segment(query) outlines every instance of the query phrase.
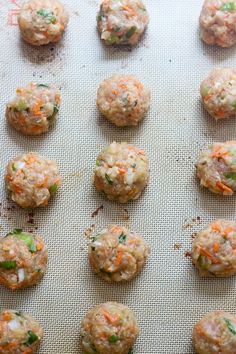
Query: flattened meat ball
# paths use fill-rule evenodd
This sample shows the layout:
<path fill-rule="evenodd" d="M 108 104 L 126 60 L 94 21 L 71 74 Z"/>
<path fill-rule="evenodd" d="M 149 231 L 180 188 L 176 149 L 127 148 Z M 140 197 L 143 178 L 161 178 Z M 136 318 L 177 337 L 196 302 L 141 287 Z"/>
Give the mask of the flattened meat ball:
<path fill-rule="evenodd" d="M 20 12 L 18 16 L 18 22 L 21 33 L 24 40 L 32 45 L 38 46 L 43 45 L 49 44 L 51 42 L 58 42 L 61 38 L 68 23 L 69 19 L 68 13 L 60 1 L 56 0 L 29 0 L 22 5 Z"/>
<path fill-rule="evenodd" d="M 18 88 L 16 91 L 17 95 L 12 101 L 7 104 L 6 113 L 6 117 L 11 126 L 13 126 L 18 131 L 26 135 L 38 135 L 48 131 L 55 119 L 59 110 L 61 98 L 60 92 L 55 85 L 50 85 L 31 83 L 26 88 Z"/>
<path fill-rule="evenodd" d="M 101 34 L 101 38 L 107 45 L 118 44 L 126 44 L 135 45 L 139 40 L 141 36 L 145 30 L 149 22 L 149 16 L 145 6 L 141 0 L 103 0 L 100 7 L 100 10 L 97 17 L 97 21 L 98 29 Z"/>
<path fill-rule="evenodd" d="M 214 311 L 204 316 L 194 327 L 192 336 L 195 349 L 198 354 L 236 354 L 236 316 L 226 312 L 222 311 Z"/>
<path fill-rule="evenodd" d="M 236 0 L 205 0 L 200 16 L 200 32 L 202 40 L 206 43 L 210 45 L 217 45 L 223 47 L 230 47 L 236 44 Z"/>
<path fill-rule="evenodd" d="M 130 232 L 127 228 L 116 225 L 109 225 L 107 229 L 102 230 L 97 236 L 93 238 L 89 248 L 89 261 L 95 273 L 108 282 L 113 282 L 128 281 L 135 277 L 140 272 L 146 261 L 150 251 L 149 247 L 142 237 L 133 232 Z"/>
<path fill-rule="evenodd" d="M 102 82 L 99 87 L 97 94 L 97 105 L 101 113 L 111 122 L 120 127 L 131 125 L 137 125 L 142 120 L 149 109 L 150 105 L 150 90 L 145 87 L 141 82 L 131 75 L 120 75 L 116 74 Z"/>
<path fill-rule="evenodd" d="M 106 195 L 108 199 L 117 201 L 121 203 L 125 203 L 138 198 L 148 183 L 149 177 L 149 164 L 145 152 L 130 144 L 124 142 L 120 143 L 113 142 L 112 144 L 103 149 L 97 159 L 94 174 L 94 184 L 97 190 L 102 192 Z"/>
<path fill-rule="evenodd" d="M 231 117 L 236 115 L 236 69 L 228 68 L 222 69 L 214 69 L 210 74 L 201 84 L 200 91 L 202 99 L 204 106 L 210 115 L 217 119 L 222 119 Z"/>
<path fill-rule="evenodd" d="M 43 276 L 46 270 L 48 255 L 43 239 L 37 235 L 33 235 L 32 233 L 24 232 L 20 229 L 15 229 L 5 237 L 0 239 L 0 283 L 13 290 L 33 285 L 39 282 Z"/>
<path fill-rule="evenodd" d="M 82 345 L 85 353 L 92 354 L 106 354 L 110 353 L 115 354 L 126 354 L 130 353 L 131 349 L 134 344 L 139 333 L 139 330 L 137 322 L 133 312 L 127 307 L 121 304 L 114 302 L 107 302 L 92 308 L 86 315 L 81 324 L 81 329 Z"/>
<path fill-rule="evenodd" d="M 200 180 L 201 185 L 207 188 L 214 193 L 218 194 L 227 195 L 232 195 L 236 189 L 236 141 L 228 141 L 224 143 L 214 143 L 201 153 L 196 165 L 197 171 L 197 175 Z"/>
<path fill-rule="evenodd" d="M 213 276 L 224 277 L 234 275 L 236 272 L 236 223 L 232 221 L 222 220 L 216 220 L 211 223 L 203 230 L 198 233 L 194 240 L 192 247 L 192 261 L 199 271 L 201 276 Z"/>
<path fill-rule="evenodd" d="M 7 166 L 5 179 L 6 181 L 7 188 L 11 194 L 11 198 L 20 206 L 24 208 L 33 208 L 47 205 L 50 198 L 57 190 L 61 183 L 61 179 L 56 162 L 45 158 L 35 153 L 31 152 L 30 153 L 21 155 L 10 161 Z"/>
<path fill-rule="evenodd" d="M 26 354 L 35 353 L 43 336 L 43 329 L 38 322 L 30 315 L 20 311 L 9 310 L 5 310 L 0 313 L 0 354 Z"/>

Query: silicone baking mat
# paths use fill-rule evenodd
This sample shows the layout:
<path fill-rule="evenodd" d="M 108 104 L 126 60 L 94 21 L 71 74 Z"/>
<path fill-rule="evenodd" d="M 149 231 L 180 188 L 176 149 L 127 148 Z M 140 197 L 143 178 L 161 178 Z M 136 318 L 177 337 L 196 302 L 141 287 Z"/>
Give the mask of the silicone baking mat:
<path fill-rule="evenodd" d="M 218 197 L 200 188 L 195 177 L 194 162 L 201 149 L 213 141 L 223 141 L 235 138 L 235 119 L 217 123 L 204 112 L 199 100 L 199 84 L 212 68 L 236 65 L 236 48 L 226 49 L 205 46 L 199 39 L 198 21 L 202 0 L 146 0 L 151 19 L 147 32 L 138 46 L 133 49 L 106 47 L 100 41 L 96 29 L 96 17 L 98 2 L 93 0 L 65 1 L 70 13 L 70 22 L 62 43 L 41 48 L 34 48 L 21 41 L 15 20 L 21 0 L 0 0 L 0 74 L 1 82 L 0 97 L 1 123 L 0 127 L 1 235 L 16 227 L 20 227 L 37 232 L 44 237 L 48 246 L 50 259 L 47 274 L 39 285 L 29 289 L 13 292 L 0 287 L 0 308 L 12 308 L 24 310 L 37 317 L 46 331 L 39 353 L 48 354 L 67 354 L 82 353 L 79 341 L 80 320 L 92 306 L 107 301 L 118 301 L 131 307 L 137 315 L 141 330 L 134 352 L 138 354 L 192 354 L 191 334 L 194 323 L 208 311 L 219 309 L 235 312 L 235 278 L 225 279 L 201 279 L 192 267 L 187 251 L 191 249 L 191 236 L 214 218 L 223 218 L 235 219 L 235 197 L 228 198 Z M 110 223 L 120 223 L 137 231 L 150 243 L 152 251 L 147 265 L 141 275 L 131 283 L 119 285 L 106 284 L 92 273 L 87 263 L 87 241 L 83 231 L 92 225 L 97 230 Z M 150 184 L 140 199 L 124 206 L 107 201 L 95 191 L 91 183 L 93 166 L 100 149 L 114 140 L 131 142 L 146 150 L 150 160 L 151 172 Z M 58 162 L 63 179 L 62 187 L 48 207 L 39 209 L 32 214 L 17 207 L 7 199 L 3 181 L 5 165 L 13 157 L 26 151 L 35 151 Z M 63 102 L 57 123 L 52 131 L 40 137 L 24 137 L 6 125 L 4 116 L 5 104 L 15 93 L 15 87 L 26 85 L 30 80 L 42 83 L 56 82 L 61 88 Z M 98 83 L 113 73 L 131 73 L 141 79 L 152 90 L 152 103 L 149 116 L 136 128 L 117 129 L 98 115 L 95 103 Z M 93 218 L 92 213 L 103 204 L 103 209 Z"/>

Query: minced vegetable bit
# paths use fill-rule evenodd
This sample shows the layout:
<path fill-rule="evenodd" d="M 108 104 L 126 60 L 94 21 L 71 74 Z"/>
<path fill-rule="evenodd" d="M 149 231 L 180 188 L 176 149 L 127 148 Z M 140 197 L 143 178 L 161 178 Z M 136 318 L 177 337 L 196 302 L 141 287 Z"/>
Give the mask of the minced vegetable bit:
<path fill-rule="evenodd" d="M 214 311 L 204 316 L 194 327 L 193 332 L 193 341 L 196 353 L 201 354 L 232 354 L 236 353 L 236 316 L 230 313 L 222 311 Z"/>
<path fill-rule="evenodd" d="M 0 239 L 0 283 L 13 290 L 31 286 L 39 282 L 45 273 L 47 264 L 48 254 L 44 241 L 40 236 L 24 231 L 20 229 L 16 229 Z"/>
<path fill-rule="evenodd" d="M 215 143 L 211 145 L 205 150 L 201 153 L 196 165 L 197 171 L 197 175 L 200 180 L 201 185 L 207 188 L 214 193 L 219 194 L 230 196 L 236 191 L 236 141 L 228 141 L 224 143 Z"/>
<path fill-rule="evenodd" d="M 107 302 L 92 308 L 86 315 L 81 324 L 81 330 L 82 346 L 85 353 L 92 354 L 106 354 L 110 353 L 115 354 L 127 354 L 132 353 L 132 348 L 136 340 L 139 333 L 139 328 L 133 312 L 127 307 L 116 302 Z"/>
<path fill-rule="evenodd" d="M 36 353 L 38 347 L 41 340 L 43 336 L 43 329 L 37 321 L 31 316 L 21 311 L 9 310 L 5 310 L 0 313 L 0 354 L 31 354 Z"/>
<path fill-rule="evenodd" d="M 132 125 L 137 125 L 144 117 L 148 111 L 150 106 L 150 90 L 145 87 L 138 79 L 131 75 L 122 75 L 116 74 L 111 77 L 103 81 L 100 85 L 97 94 L 97 105 L 101 113 L 111 122 L 120 127 Z"/>
<path fill-rule="evenodd" d="M 120 44 L 126 44 L 135 45 L 139 40 L 141 36 L 145 30 L 149 22 L 149 16 L 145 6 L 141 0 L 103 0 L 100 7 L 100 10 L 97 17 L 97 21 L 98 29 L 101 34 L 101 38 L 107 45 Z"/>
<path fill-rule="evenodd" d="M 205 0 L 202 9 L 200 17 L 200 32 L 202 40 L 206 43 L 210 45 L 217 45 L 221 47 L 230 47 L 236 44 L 236 0 Z"/>
<path fill-rule="evenodd" d="M 13 126 L 18 131 L 26 135 L 38 135 L 47 132 L 54 122 L 60 107 L 61 97 L 60 92 L 55 85 L 31 83 L 25 87 L 17 88 L 16 93 L 17 94 L 15 98 L 6 105 L 6 117 L 11 126 Z"/>
<path fill-rule="evenodd" d="M 115 282 L 128 281 L 132 279 L 140 272 L 144 265 L 150 252 L 150 248 L 143 238 L 135 233 L 130 231 L 126 228 L 118 225 L 110 225 L 100 232 L 94 237 L 93 237 L 89 247 L 89 261 L 91 266 L 95 273 L 108 282 Z"/>
<path fill-rule="evenodd" d="M 108 199 L 117 201 L 121 203 L 125 203 L 131 200 L 137 199 L 139 197 L 149 181 L 149 165 L 147 157 L 143 150 L 125 142 L 119 143 L 114 142 L 102 150 L 97 159 L 94 171 L 94 184 L 97 190 L 102 192 L 106 195 Z"/>
<path fill-rule="evenodd" d="M 230 68 L 219 68 L 211 71 L 209 75 L 201 84 L 200 91 L 202 99 L 203 104 L 207 111 L 212 116 L 217 120 L 236 116 L 236 69 Z"/>
<path fill-rule="evenodd" d="M 24 208 L 33 208 L 41 206 L 46 206 L 51 196 L 55 194 L 61 183 L 61 179 L 56 162 L 45 158 L 36 153 L 30 152 L 30 153 L 21 155 L 11 160 L 7 165 L 5 179 L 7 188 L 11 195 L 11 199 L 17 203 L 20 206 Z"/>
<path fill-rule="evenodd" d="M 20 10 L 18 17 L 18 22 L 20 31 L 22 36 L 24 40 L 32 45 L 38 46 L 43 45 L 49 44 L 51 42 L 58 42 L 61 38 L 67 26 L 69 19 L 68 13 L 65 8 L 60 1 L 56 0 L 29 0 L 23 4 Z"/>
<path fill-rule="evenodd" d="M 236 272 L 236 223 L 233 221 L 224 220 L 219 219 L 214 221 L 196 235 L 193 242 L 191 255 L 193 263 L 198 270 L 201 276 L 211 276 L 224 277 L 234 275 Z"/>

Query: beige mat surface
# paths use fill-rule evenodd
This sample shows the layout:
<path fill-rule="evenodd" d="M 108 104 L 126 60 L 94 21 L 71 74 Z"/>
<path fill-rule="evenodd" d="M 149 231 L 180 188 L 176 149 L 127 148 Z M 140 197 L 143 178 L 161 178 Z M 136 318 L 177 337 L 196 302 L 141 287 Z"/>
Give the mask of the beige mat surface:
<path fill-rule="evenodd" d="M 79 342 L 80 321 L 90 307 L 96 304 L 111 300 L 124 303 L 134 310 L 140 323 L 141 333 L 135 348 L 135 354 L 192 354 L 191 333 L 193 325 L 202 315 L 211 310 L 220 309 L 236 312 L 235 279 L 199 279 L 185 253 L 191 246 L 191 235 L 213 219 L 221 217 L 235 219 L 235 198 L 220 198 L 200 189 L 195 178 L 194 162 L 201 148 L 213 141 L 222 141 L 235 138 L 236 129 L 234 119 L 217 124 L 204 112 L 199 101 L 199 84 L 213 66 L 236 66 L 236 48 L 228 49 L 210 48 L 200 43 L 198 29 L 198 18 L 201 7 L 201 0 L 145 0 L 152 19 L 147 32 L 139 45 L 131 50 L 104 47 L 97 36 L 95 19 L 98 5 L 96 0 L 65 0 L 70 12 L 70 23 L 64 39 L 60 44 L 43 48 L 33 48 L 21 41 L 15 21 L 20 0 L 0 0 L 0 111 L 1 123 L 0 128 L 1 216 L 2 236 L 15 226 L 35 230 L 45 238 L 49 249 L 50 260 L 47 275 L 37 287 L 13 293 L 1 287 L 0 292 L 0 308 L 14 308 L 27 311 L 36 317 L 45 328 L 45 336 L 39 353 L 44 354 L 70 354 L 81 353 Z M 92 274 L 87 262 L 87 251 L 84 230 L 92 224 L 98 229 L 109 223 L 121 223 L 142 234 L 150 243 L 152 251 L 147 267 L 133 283 L 121 285 L 107 285 Z M 146 150 L 150 160 L 151 170 L 150 186 L 139 200 L 124 207 L 104 200 L 93 188 L 91 183 L 92 171 L 97 155 L 102 147 L 114 140 L 131 142 Z M 58 161 L 63 179 L 63 184 L 56 198 L 47 208 L 36 210 L 33 216 L 13 206 L 6 198 L 3 180 L 5 166 L 10 158 L 27 151 L 34 151 Z M 43 136 L 32 138 L 23 137 L 8 127 L 4 117 L 5 103 L 13 96 L 17 86 L 25 85 L 31 81 L 45 83 L 56 82 L 61 88 L 63 102 L 55 129 Z M 100 80 L 116 72 L 134 74 L 150 87 L 152 92 L 152 107 L 146 120 L 138 128 L 117 129 L 100 117 L 95 106 L 96 91 Z M 105 206 L 95 218 L 90 215 L 101 205 Z"/>

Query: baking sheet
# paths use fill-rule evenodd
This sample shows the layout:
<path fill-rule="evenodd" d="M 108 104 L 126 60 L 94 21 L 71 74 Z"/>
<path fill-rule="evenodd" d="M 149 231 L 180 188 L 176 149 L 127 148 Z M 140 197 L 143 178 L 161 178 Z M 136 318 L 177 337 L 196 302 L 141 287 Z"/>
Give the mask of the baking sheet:
<path fill-rule="evenodd" d="M 14 293 L 1 287 L 0 308 L 14 308 L 26 311 L 37 317 L 45 329 L 45 335 L 39 353 L 48 354 L 67 354 L 82 353 L 79 343 L 80 321 L 91 307 L 104 301 L 118 301 L 131 307 L 137 315 L 141 330 L 135 349 L 135 354 L 192 354 L 191 334 L 194 323 L 208 311 L 219 309 L 235 312 L 235 278 L 225 279 L 200 279 L 194 270 L 186 253 L 191 247 L 191 235 L 213 219 L 222 217 L 235 220 L 235 197 L 225 198 L 215 196 L 199 188 L 194 172 L 194 162 L 201 148 L 213 141 L 223 141 L 235 138 L 235 119 L 216 123 L 203 110 L 199 100 L 199 83 L 213 67 L 236 66 L 236 48 L 226 49 L 205 46 L 199 39 L 198 21 L 202 0 L 145 0 L 151 19 L 148 31 L 139 45 L 131 50 L 103 46 L 98 37 L 95 18 L 99 3 L 94 0 L 64 0 L 70 12 L 70 23 L 62 43 L 41 48 L 33 48 L 21 41 L 16 24 L 16 16 L 21 0 L 0 0 L 0 76 L 1 80 L 0 103 L 1 116 L 0 191 L 2 236 L 15 226 L 36 231 L 44 237 L 48 245 L 50 258 L 47 274 L 38 286 Z M 114 285 L 106 284 L 91 273 L 87 260 L 87 242 L 83 231 L 93 224 L 97 230 L 109 223 L 120 223 L 137 231 L 150 243 L 152 251 L 148 264 L 140 276 L 130 284 Z M 146 150 L 150 160 L 151 170 L 150 184 L 141 198 L 125 206 L 108 202 L 94 190 L 91 183 L 92 169 L 100 149 L 114 140 L 131 142 Z M 5 194 L 3 179 L 5 167 L 10 158 L 27 151 L 34 151 L 58 161 L 63 179 L 63 185 L 55 199 L 47 207 L 35 211 L 34 215 L 13 206 Z M 45 83 L 56 82 L 61 88 L 63 101 L 58 121 L 54 129 L 45 135 L 37 137 L 24 137 L 7 126 L 4 117 L 5 103 L 13 96 L 17 86 L 25 85 L 31 81 Z M 136 128 L 117 129 L 99 116 L 95 104 L 97 85 L 105 78 L 116 72 L 134 74 L 150 87 L 152 94 L 152 106 L 147 119 Z M 93 219 L 90 214 L 102 204 L 103 208 Z"/>

